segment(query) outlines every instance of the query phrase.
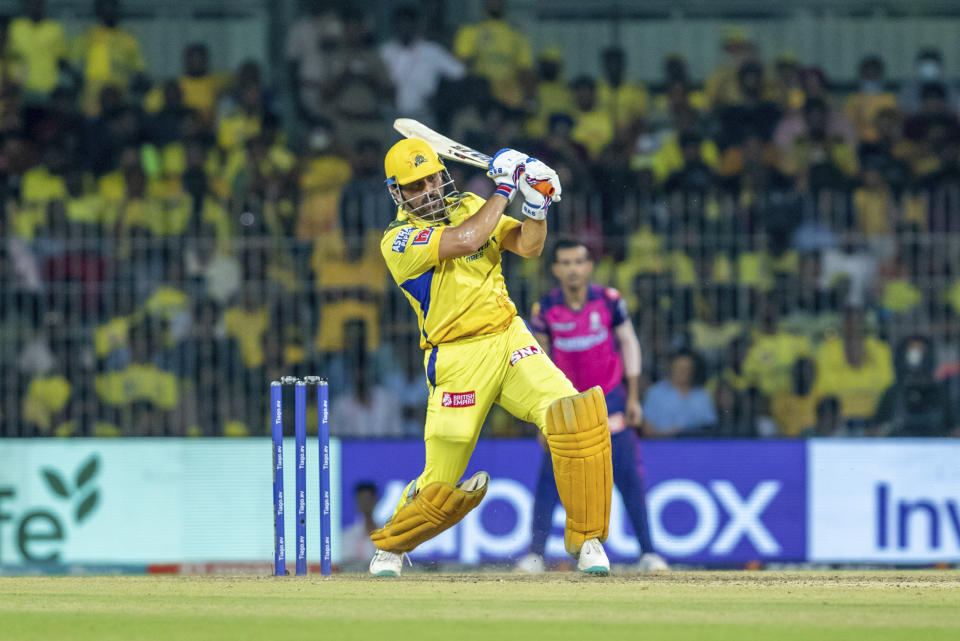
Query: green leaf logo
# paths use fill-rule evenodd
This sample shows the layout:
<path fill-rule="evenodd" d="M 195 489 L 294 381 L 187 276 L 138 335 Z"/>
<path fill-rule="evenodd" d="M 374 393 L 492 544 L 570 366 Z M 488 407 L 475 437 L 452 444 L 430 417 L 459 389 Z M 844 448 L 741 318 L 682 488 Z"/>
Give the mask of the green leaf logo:
<path fill-rule="evenodd" d="M 78 523 L 83 522 L 90 512 L 94 509 L 98 502 L 99 498 L 99 490 L 94 490 L 79 504 L 76 510 L 76 519 Z"/>
<path fill-rule="evenodd" d="M 99 463 L 98 459 L 94 454 L 81 468 L 77 474 L 76 479 L 76 485 L 77 489 L 80 489 L 95 476 L 98 470 Z"/>
<path fill-rule="evenodd" d="M 42 469 L 42 475 L 51 491 L 60 498 L 68 499 L 77 494 L 92 482 L 99 469 L 99 458 L 94 454 L 77 469 L 75 476 L 75 488 L 69 488 L 63 477 L 55 470 L 48 468 Z M 74 513 L 76 521 L 80 523 L 84 521 L 96 507 L 99 501 L 99 489 L 91 488 L 77 506 Z"/>
<path fill-rule="evenodd" d="M 63 498 L 68 498 L 70 494 L 64 482 L 57 472 L 49 468 L 44 468 L 42 473 L 49 487 L 54 493 Z"/>

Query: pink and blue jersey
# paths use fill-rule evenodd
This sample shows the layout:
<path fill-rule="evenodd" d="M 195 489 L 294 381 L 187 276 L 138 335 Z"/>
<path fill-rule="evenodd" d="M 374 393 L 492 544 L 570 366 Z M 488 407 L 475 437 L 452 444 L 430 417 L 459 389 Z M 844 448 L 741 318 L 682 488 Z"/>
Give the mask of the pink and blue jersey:
<path fill-rule="evenodd" d="M 579 311 L 569 308 L 560 287 L 545 296 L 534 307 L 531 326 L 534 331 L 550 338 L 550 357 L 580 392 L 598 384 L 605 392 L 610 434 L 613 478 L 622 497 L 642 553 L 655 552 L 650 536 L 643 486 L 638 474 L 637 443 L 634 433 L 626 424 L 626 391 L 622 380 L 624 369 L 619 345 L 614 330 L 630 320 L 625 303 L 616 289 L 589 284 L 585 303 Z M 559 501 L 550 452 L 546 448 L 537 483 L 533 511 L 533 532 L 530 551 L 543 556 L 546 549 L 546 542 L 551 531 L 554 508 Z"/>
<path fill-rule="evenodd" d="M 586 301 L 581 309 L 574 310 L 567 306 L 561 287 L 556 288 L 542 298 L 535 307 L 531 325 L 534 331 L 549 336 L 551 346 L 550 357 L 570 380 L 579 392 L 599 384 L 607 396 L 608 412 L 623 411 L 624 397 L 622 386 L 623 364 L 613 329 L 630 319 L 625 303 L 616 289 L 589 283 Z"/>

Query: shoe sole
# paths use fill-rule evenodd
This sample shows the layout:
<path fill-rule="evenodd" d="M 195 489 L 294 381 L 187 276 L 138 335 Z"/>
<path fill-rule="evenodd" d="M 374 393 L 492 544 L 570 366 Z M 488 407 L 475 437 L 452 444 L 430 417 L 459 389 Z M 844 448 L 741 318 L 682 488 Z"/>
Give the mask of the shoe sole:
<path fill-rule="evenodd" d="M 371 574 L 375 577 L 388 578 L 393 578 L 401 576 L 399 573 L 389 570 L 386 570 Z"/>
<path fill-rule="evenodd" d="M 609 568 L 601 566 L 592 566 L 585 569 L 579 570 L 586 574 L 597 576 L 607 576 L 609 573 Z"/>

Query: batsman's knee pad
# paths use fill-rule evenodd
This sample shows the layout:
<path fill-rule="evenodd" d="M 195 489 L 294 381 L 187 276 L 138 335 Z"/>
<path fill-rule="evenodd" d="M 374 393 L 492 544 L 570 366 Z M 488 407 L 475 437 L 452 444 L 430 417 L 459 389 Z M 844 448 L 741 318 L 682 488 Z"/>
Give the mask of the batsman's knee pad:
<path fill-rule="evenodd" d="M 459 522 L 463 517 L 480 503 L 486 493 L 489 483 L 489 475 L 485 472 L 479 472 L 455 487 L 449 483 L 437 482 L 429 484 L 406 501 L 384 527 L 371 533 L 371 541 L 380 549 L 396 553 L 410 552 L 419 545 Z"/>
<path fill-rule="evenodd" d="M 607 538 L 613 482 L 611 445 L 605 400 L 600 387 L 594 387 L 583 393 L 554 401 L 548 408 L 546 416 L 546 436 L 551 454 L 558 493 L 566 511 L 565 546 L 569 554 L 577 556 L 584 541 L 595 537 L 602 541 Z"/>

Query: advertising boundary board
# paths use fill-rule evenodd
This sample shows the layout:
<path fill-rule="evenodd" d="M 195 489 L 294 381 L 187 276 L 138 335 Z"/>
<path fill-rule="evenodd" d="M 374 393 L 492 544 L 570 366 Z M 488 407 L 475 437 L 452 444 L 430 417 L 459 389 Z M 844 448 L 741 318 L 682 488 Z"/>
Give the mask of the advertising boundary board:
<path fill-rule="evenodd" d="M 821 439 L 810 442 L 808 457 L 810 488 L 808 515 L 810 526 L 809 560 L 824 563 L 861 563 L 910 565 L 960 562 L 960 439 L 897 439 L 885 440 L 841 439 L 829 440 Z"/>
<path fill-rule="evenodd" d="M 798 562 L 806 559 L 806 444 L 799 441 L 654 441 L 637 446 L 648 497 L 651 530 L 657 550 L 673 560 L 709 565 L 737 565 L 753 561 Z M 525 552 L 530 543 L 533 495 L 543 451 L 535 440 L 480 440 L 465 475 L 484 469 L 491 474 L 491 484 L 484 502 L 457 525 L 411 553 L 413 559 L 467 563 L 483 561 L 509 562 Z M 343 488 L 348 491 L 360 481 L 376 482 L 382 494 L 374 516 L 379 523 L 389 519 L 405 485 L 420 472 L 423 462 L 423 443 L 407 441 L 390 442 L 344 441 L 342 451 Z M 607 550 L 613 562 L 632 562 L 640 551 L 620 496 L 615 492 Z M 547 557 L 566 558 L 562 542 L 564 515 L 559 505 L 553 514 L 553 528 L 547 544 Z M 356 518 L 353 506 L 344 501 L 344 528 Z"/>
<path fill-rule="evenodd" d="M 716 567 L 741 567 L 750 562 L 913 565 L 960 564 L 960 440 L 815 439 L 808 441 L 646 441 L 637 445 L 638 465 L 645 483 L 653 538 L 659 552 L 675 563 Z M 8 439 L 0 441 L 0 573 L 27 572 L 77 573 L 89 567 L 107 572 L 266 573 L 272 553 L 269 439 Z M 530 539 L 534 489 L 543 452 L 536 440 L 481 440 L 465 474 L 485 468 L 492 476 L 490 491 L 481 506 L 456 526 L 414 551 L 413 560 L 470 564 L 482 562 L 510 563 L 527 551 Z M 381 493 L 374 517 L 381 523 L 390 517 L 403 488 L 422 469 L 424 444 L 419 441 L 337 441 L 331 441 L 334 561 L 341 563 L 341 528 L 355 523 L 352 489 L 358 481 L 374 481 Z M 628 514 L 615 494 L 606 549 L 614 563 L 632 563 L 639 551 Z M 319 562 L 315 448 L 308 448 L 308 561 Z M 547 558 L 567 560 L 562 543 L 564 512 L 556 507 L 547 546 Z M 291 505 L 287 530 L 293 530 Z M 292 458 L 292 441 L 285 449 Z"/>
<path fill-rule="evenodd" d="M 165 438 L 95 439 L 0 439 L 0 568 L 63 568 L 97 566 L 126 572 L 182 564 L 189 572 L 211 567 L 216 571 L 265 563 L 273 556 L 271 439 L 267 438 L 234 439 L 224 438 L 194 439 Z M 308 562 L 320 562 L 318 450 L 307 446 L 307 542 Z M 331 440 L 332 523 L 339 524 L 339 441 Z M 287 487 L 294 488 L 293 437 L 285 441 Z M 286 530 L 294 532 L 293 492 L 288 498 Z M 333 560 L 338 560 L 339 532 L 333 531 Z"/>

